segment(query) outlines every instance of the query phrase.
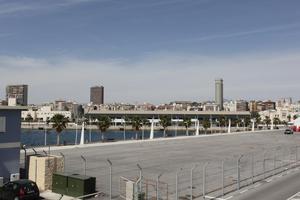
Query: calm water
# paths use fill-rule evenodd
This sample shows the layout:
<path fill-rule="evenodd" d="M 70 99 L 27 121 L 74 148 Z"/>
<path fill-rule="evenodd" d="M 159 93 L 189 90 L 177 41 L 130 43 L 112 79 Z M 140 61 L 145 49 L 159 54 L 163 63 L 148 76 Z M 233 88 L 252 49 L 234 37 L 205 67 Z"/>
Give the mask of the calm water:
<path fill-rule="evenodd" d="M 45 130 L 22 130 L 21 139 L 21 143 L 27 146 L 43 146 L 45 139 Z M 65 130 L 61 133 L 60 140 L 61 144 L 71 145 L 75 143 L 76 137 L 76 130 Z M 114 131 L 108 131 L 103 134 L 104 140 L 109 141 L 116 141 L 124 139 L 124 131 L 120 130 Z M 90 135 L 89 130 L 85 130 L 85 141 L 88 142 L 91 137 L 91 142 L 93 143 L 102 141 L 102 133 L 96 130 L 92 130 Z M 56 132 L 53 130 L 47 132 L 47 145 L 56 145 Z M 127 130 L 125 136 L 126 134 L 126 140 L 134 140 L 137 134 L 138 138 L 142 138 L 142 131 L 131 131 Z M 163 137 L 163 131 L 155 131 L 154 134 L 155 137 Z M 144 130 L 144 137 L 145 139 L 149 138 L 150 134 L 150 130 Z M 167 131 L 167 136 L 175 136 L 175 131 L 173 130 L 171 131 Z M 185 131 L 177 131 L 177 136 L 183 136 L 186 134 Z M 78 129 L 77 142 L 78 144 L 80 140 L 80 135 L 81 131 Z M 193 134 L 194 132 L 193 130 L 188 133 Z"/>

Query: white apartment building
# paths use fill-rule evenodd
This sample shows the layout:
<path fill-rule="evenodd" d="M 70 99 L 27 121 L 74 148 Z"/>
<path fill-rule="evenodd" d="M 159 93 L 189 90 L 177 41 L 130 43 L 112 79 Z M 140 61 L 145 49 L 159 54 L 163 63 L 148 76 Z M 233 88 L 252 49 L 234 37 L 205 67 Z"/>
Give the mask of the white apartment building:
<path fill-rule="evenodd" d="M 52 106 L 41 106 L 41 107 L 37 109 L 31 108 L 27 111 L 22 111 L 22 119 L 24 120 L 29 116 L 31 116 L 34 121 L 41 121 L 46 122 L 46 121 L 51 119 L 54 115 L 59 114 L 60 114 L 71 120 L 72 118 L 72 112 L 70 111 L 59 111 L 53 110 Z"/>

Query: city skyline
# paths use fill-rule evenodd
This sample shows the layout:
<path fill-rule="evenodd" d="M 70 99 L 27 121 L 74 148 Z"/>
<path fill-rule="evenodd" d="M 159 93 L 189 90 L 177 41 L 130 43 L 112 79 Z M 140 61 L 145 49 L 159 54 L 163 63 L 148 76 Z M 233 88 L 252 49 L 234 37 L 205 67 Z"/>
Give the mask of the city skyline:
<path fill-rule="evenodd" d="M 200 0 L 144 1 L 130 0 L 126 3 L 119 1 L 69 0 L 36 2 L 32 0 L 20 1 L 0 1 L 0 24 L 3 29 L 0 33 L 0 70 L 1 78 L 0 83 L 3 89 L 6 85 L 24 83 L 30 85 L 29 96 L 29 103 L 40 103 L 62 98 L 85 102 L 89 100 L 89 87 L 100 82 L 106 87 L 106 102 L 148 102 L 159 103 L 180 100 L 204 101 L 214 99 L 214 79 L 219 76 L 226 80 L 224 91 L 224 99 L 276 99 L 290 95 L 295 100 L 300 99 L 298 78 L 300 58 L 299 37 L 300 25 L 298 21 L 300 14 L 298 10 L 300 3 L 293 0 L 283 2 L 276 0 L 254 0 L 246 4 L 235 0 L 229 0 L 225 2 Z M 0 97 L 5 97 L 5 91 L 0 89 Z"/>

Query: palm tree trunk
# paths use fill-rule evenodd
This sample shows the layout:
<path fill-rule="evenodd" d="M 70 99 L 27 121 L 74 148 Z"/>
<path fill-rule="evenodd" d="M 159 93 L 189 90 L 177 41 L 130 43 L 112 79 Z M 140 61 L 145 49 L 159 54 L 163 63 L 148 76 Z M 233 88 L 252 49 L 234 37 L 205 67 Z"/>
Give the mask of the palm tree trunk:
<path fill-rule="evenodd" d="M 165 128 L 163 133 L 164 137 L 166 137 L 166 130 Z"/>
<path fill-rule="evenodd" d="M 104 133 L 102 131 L 101 139 L 103 143 L 104 141 Z"/>
<path fill-rule="evenodd" d="M 136 130 L 136 140 L 138 140 L 138 132 Z"/>
<path fill-rule="evenodd" d="M 186 136 L 189 136 L 189 132 L 187 127 L 186 130 Z"/>

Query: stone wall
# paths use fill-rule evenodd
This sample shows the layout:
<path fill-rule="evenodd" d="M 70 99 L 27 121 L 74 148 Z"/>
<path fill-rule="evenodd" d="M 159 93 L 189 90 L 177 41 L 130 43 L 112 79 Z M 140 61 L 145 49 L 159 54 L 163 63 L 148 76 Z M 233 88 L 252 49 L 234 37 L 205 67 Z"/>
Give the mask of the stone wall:
<path fill-rule="evenodd" d="M 36 182 L 38 186 L 41 191 L 50 190 L 52 189 L 52 179 L 53 173 L 58 172 L 63 172 L 64 170 L 64 160 L 62 156 L 57 156 L 52 155 L 48 156 L 31 156 L 30 158 L 29 171 L 29 179 Z"/>

